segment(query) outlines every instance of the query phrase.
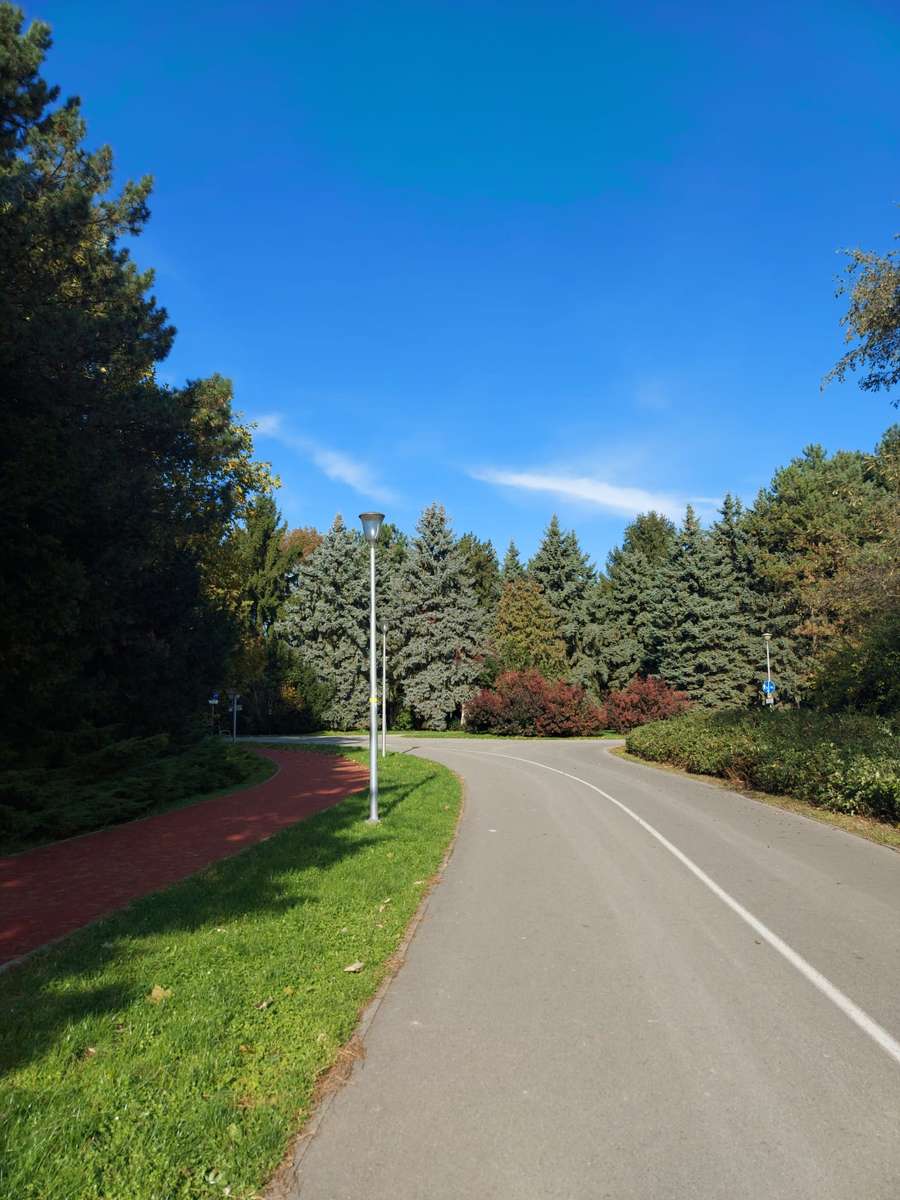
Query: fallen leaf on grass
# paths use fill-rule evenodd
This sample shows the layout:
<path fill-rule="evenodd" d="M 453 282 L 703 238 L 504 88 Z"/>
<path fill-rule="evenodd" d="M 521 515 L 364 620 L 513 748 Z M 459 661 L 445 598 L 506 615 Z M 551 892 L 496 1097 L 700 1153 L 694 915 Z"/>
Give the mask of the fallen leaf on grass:
<path fill-rule="evenodd" d="M 150 1002 L 157 1004 L 161 1003 L 170 998 L 172 994 L 172 989 L 163 987 L 158 984 L 154 984 L 150 992 L 148 993 L 147 998 Z"/>
<path fill-rule="evenodd" d="M 364 968 L 364 962 L 358 961 L 344 967 L 343 970 L 348 973 L 358 973 Z"/>
<path fill-rule="evenodd" d="M 273 998 L 266 998 L 255 1005 L 256 1009 L 264 1011 L 275 1002 Z"/>
<path fill-rule="evenodd" d="M 283 994 L 290 996 L 294 995 L 296 989 L 292 986 L 287 986 L 283 988 Z"/>
<path fill-rule="evenodd" d="M 85 1059 L 89 1059 L 96 1056 L 97 1052 L 96 1047 L 89 1046 L 84 1049 L 82 1057 Z"/>
<path fill-rule="evenodd" d="M 239 1051 L 244 1054 L 248 1054 L 253 1052 L 253 1046 L 246 1044 L 240 1044 Z"/>
<path fill-rule="evenodd" d="M 423 885 L 427 881 L 423 880 L 414 880 L 412 886 L 419 886 Z"/>

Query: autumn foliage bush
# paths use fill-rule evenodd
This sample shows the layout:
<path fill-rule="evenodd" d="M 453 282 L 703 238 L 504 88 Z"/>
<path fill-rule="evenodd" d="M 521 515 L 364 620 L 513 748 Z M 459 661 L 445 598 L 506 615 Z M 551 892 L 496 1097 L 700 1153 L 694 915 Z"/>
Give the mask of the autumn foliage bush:
<path fill-rule="evenodd" d="M 676 690 L 659 678 L 636 676 L 623 690 L 610 692 L 605 701 L 606 726 L 618 732 L 626 732 L 638 726 L 679 715 L 691 705 L 686 693 Z"/>
<path fill-rule="evenodd" d="M 604 727 L 603 712 L 590 701 L 581 687 L 563 682 L 548 682 L 537 670 L 505 672 L 498 677 L 493 689 L 484 689 L 466 705 L 466 727 L 473 730 L 505 735 L 532 736 L 584 736 L 598 732 Z"/>

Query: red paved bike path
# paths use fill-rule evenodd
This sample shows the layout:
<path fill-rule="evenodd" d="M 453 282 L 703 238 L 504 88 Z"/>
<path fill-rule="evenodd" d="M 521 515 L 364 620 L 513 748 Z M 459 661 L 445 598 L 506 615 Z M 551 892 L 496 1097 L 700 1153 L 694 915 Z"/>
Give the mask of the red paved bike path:
<path fill-rule="evenodd" d="M 186 877 L 336 803 L 368 783 L 368 771 L 344 758 L 309 751 L 256 750 L 281 768 L 266 782 L 231 794 L 0 859 L 0 964 L 79 928 L 148 893 L 156 891 Z"/>

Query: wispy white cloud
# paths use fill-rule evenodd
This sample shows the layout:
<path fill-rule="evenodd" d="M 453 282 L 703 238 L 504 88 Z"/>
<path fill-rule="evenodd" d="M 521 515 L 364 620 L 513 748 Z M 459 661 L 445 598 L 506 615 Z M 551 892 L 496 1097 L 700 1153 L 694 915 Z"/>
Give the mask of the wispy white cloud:
<path fill-rule="evenodd" d="M 328 478 L 346 485 L 368 498 L 387 503 L 396 500 L 394 494 L 380 484 L 367 464 L 342 451 L 335 450 L 307 437 L 295 434 L 286 429 L 283 416 L 279 413 L 268 413 L 255 418 L 254 423 L 257 433 L 271 438 L 302 455 L 310 461 Z"/>
<path fill-rule="evenodd" d="M 553 494 L 561 499 L 589 504 L 609 512 L 631 516 L 652 510 L 659 512 L 675 520 L 680 519 L 689 500 L 661 492 L 610 483 L 590 476 L 565 474 L 547 470 L 515 471 L 492 469 L 476 469 L 468 472 L 473 478 L 499 486 L 526 491 Z M 695 498 L 689 502 L 713 507 L 719 502 L 706 498 L 702 502 Z"/>

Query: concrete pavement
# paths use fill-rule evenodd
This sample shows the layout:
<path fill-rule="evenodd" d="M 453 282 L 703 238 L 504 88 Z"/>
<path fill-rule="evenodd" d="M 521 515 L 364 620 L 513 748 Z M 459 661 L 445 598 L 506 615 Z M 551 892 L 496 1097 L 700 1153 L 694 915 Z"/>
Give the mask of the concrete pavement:
<path fill-rule="evenodd" d="M 696 782 L 615 759 L 601 742 L 523 742 L 392 738 L 390 746 L 443 762 L 465 778 L 468 804 L 455 852 L 406 957 L 365 1036 L 366 1056 L 298 1151 L 293 1196 L 307 1200 L 448 1200 L 463 1197 L 661 1200 L 898 1200 L 900 1186 L 900 1011 L 900 856 L 852 835 Z"/>

